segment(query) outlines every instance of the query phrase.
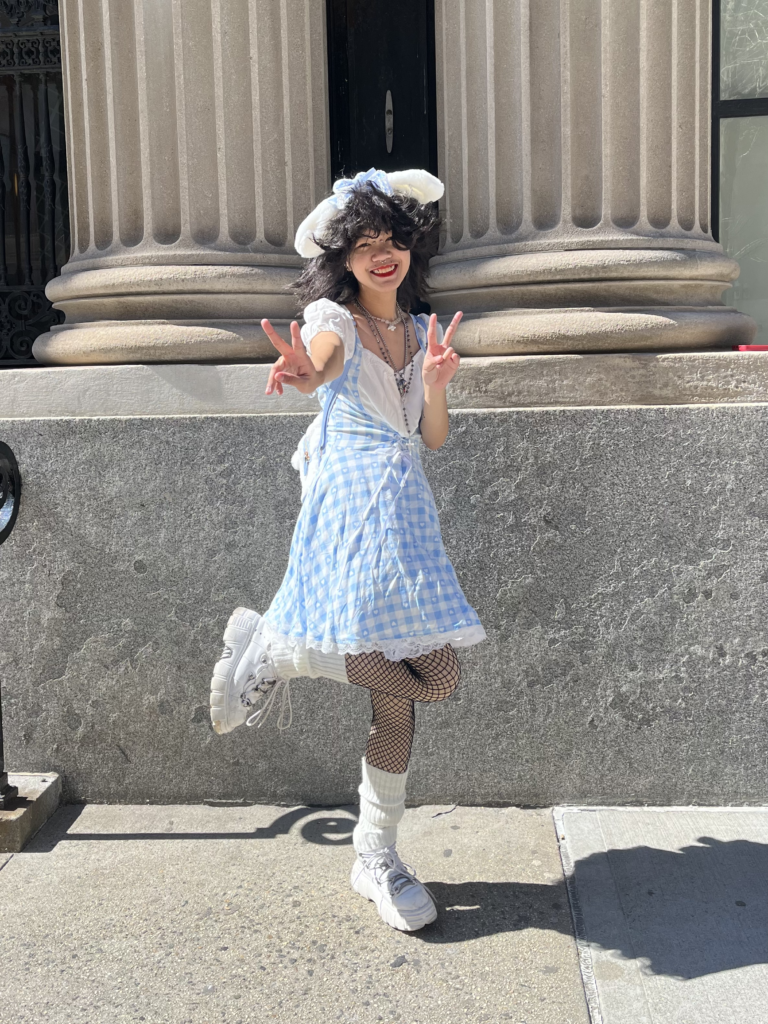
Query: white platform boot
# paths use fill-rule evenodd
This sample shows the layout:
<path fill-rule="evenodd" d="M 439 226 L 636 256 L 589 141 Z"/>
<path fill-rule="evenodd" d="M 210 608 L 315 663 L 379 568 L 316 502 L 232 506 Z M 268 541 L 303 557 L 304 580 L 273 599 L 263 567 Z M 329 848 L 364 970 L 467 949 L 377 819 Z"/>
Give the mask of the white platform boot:
<path fill-rule="evenodd" d="M 412 868 L 402 862 L 396 850 L 397 826 L 403 815 L 407 772 L 400 774 L 386 772 L 362 760 L 362 782 L 359 788 L 360 798 L 360 818 L 353 832 L 353 843 L 357 856 L 351 875 L 351 883 L 354 890 L 374 902 L 382 919 L 393 928 L 414 932 L 437 918 L 437 912 L 433 899 L 424 885 L 418 881 Z"/>
<path fill-rule="evenodd" d="M 303 645 L 292 645 L 274 635 L 264 619 L 256 611 L 238 607 L 230 618 L 224 634 L 224 649 L 215 666 L 210 689 L 210 711 L 213 728 L 217 734 L 225 734 L 243 724 L 260 726 L 264 724 L 277 698 L 281 696 L 278 728 L 284 729 L 290 726 L 292 719 L 289 680 L 300 676 L 323 677 L 348 683 L 344 655 L 307 650 Z"/>
<path fill-rule="evenodd" d="M 258 703 L 263 705 L 255 715 L 263 717 L 262 711 L 269 712 L 281 687 L 284 692 L 288 682 L 279 676 L 271 657 L 265 621 L 257 612 L 244 608 L 237 608 L 230 617 L 224 636 L 224 648 L 215 666 L 210 687 L 210 712 L 213 729 L 218 734 L 225 734 L 254 717 L 253 709 Z"/>

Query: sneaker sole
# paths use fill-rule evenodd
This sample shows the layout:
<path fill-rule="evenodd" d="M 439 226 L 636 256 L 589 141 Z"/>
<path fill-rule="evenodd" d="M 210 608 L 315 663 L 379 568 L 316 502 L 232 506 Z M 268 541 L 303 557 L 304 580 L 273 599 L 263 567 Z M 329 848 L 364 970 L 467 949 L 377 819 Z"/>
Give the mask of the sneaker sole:
<path fill-rule="evenodd" d="M 219 736 L 230 732 L 243 722 L 231 723 L 228 714 L 229 701 L 228 699 L 229 689 L 240 661 L 262 619 L 258 613 L 245 608 L 237 608 L 230 617 L 223 637 L 224 645 L 230 647 L 232 651 L 231 657 L 220 658 L 215 666 L 210 686 L 210 713 L 213 729 Z"/>
<path fill-rule="evenodd" d="M 397 930 L 410 931 L 416 931 L 433 922 L 437 917 L 437 910 L 431 899 L 421 908 L 412 912 L 406 917 L 396 911 L 394 907 L 384 901 L 377 887 L 363 872 L 352 883 L 352 889 L 376 905 L 379 914 L 383 921 Z"/>

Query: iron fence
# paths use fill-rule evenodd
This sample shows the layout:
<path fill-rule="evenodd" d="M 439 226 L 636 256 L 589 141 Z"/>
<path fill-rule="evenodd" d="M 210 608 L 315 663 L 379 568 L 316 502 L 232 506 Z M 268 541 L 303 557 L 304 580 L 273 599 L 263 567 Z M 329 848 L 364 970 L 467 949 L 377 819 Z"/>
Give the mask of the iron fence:
<path fill-rule="evenodd" d="M 30 351 L 36 337 L 64 318 L 45 298 L 45 284 L 56 275 L 69 254 L 69 224 L 59 22 L 57 3 L 46 0 L 0 0 L 0 366 L 35 365 Z"/>

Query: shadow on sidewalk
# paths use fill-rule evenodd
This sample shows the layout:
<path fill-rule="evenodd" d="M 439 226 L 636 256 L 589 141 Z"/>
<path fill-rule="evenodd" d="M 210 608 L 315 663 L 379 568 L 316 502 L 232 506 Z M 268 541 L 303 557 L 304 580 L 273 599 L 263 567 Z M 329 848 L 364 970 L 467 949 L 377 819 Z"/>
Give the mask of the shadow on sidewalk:
<path fill-rule="evenodd" d="M 595 853 L 575 862 L 575 886 L 588 942 L 640 962 L 642 973 L 688 979 L 768 962 L 768 845 L 747 840 L 722 841 L 704 836 L 694 844 L 673 852 L 644 846 Z M 566 884 L 470 881 L 454 883 L 427 881 L 440 911 L 436 922 L 409 937 L 423 943 L 460 943 L 481 937 L 533 928 L 573 935 Z M 304 822 L 299 831 L 306 842 L 328 846 L 350 845 L 356 809 L 348 805 L 336 808 L 298 807 L 279 815 L 270 825 L 247 832 L 183 832 L 99 833 L 71 832 L 85 805 L 68 805 L 60 809 L 21 855 L 53 852 L 60 843 L 232 840 L 266 840 L 286 835 L 303 820 L 324 811 L 331 813 Z"/>
<path fill-rule="evenodd" d="M 456 883 L 431 881 L 426 883 L 436 902 L 439 912 L 438 921 L 412 936 L 427 943 L 456 943 L 505 932 L 519 931 L 529 928 L 553 930 L 572 936 L 572 929 L 565 883 L 548 884 L 515 882 L 487 882 L 479 881 Z"/>
<path fill-rule="evenodd" d="M 695 844 L 673 852 L 645 846 L 596 853 L 574 863 L 576 887 L 588 943 L 617 952 L 627 960 L 639 960 L 644 975 L 663 975 L 686 980 L 768 962 L 768 845 L 746 840 L 721 841 L 703 836 Z M 557 913 L 568 901 L 564 884 L 470 882 L 455 884 L 436 881 L 427 883 L 441 911 L 436 922 L 413 936 L 426 943 L 456 943 L 487 935 L 531 927 L 572 933 L 570 916 Z"/>
<path fill-rule="evenodd" d="M 356 808 L 352 805 L 335 808 L 301 807 L 293 808 L 280 816 L 268 826 L 250 831 L 200 832 L 179 831 L 169 832 L 93 833 L 69 831 L 78 819 L 87 805 L 83 804 L 68 804 L 59 810 L 26 848 L 26 853 L 50 853 L 62 842 L 171 841 L 227 840 L 253 840 L 272 839 L 289 834 L 294 825 L 303 819 L 322 811 L 341 811 L 345 813 L 307 821 L 300 830 L 303 838 L 308 842 L 319 845 L 338 846 L 352 844 L 352 831 L 357 821 Z"/>

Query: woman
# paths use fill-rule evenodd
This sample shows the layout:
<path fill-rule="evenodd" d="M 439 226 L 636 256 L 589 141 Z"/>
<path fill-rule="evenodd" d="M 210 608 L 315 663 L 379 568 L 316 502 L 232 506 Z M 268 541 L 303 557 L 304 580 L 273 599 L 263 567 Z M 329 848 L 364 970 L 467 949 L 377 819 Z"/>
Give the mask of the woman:
<path fill-rule="evenodd" d="M 384 173 L 373 169 L 335 184 L 333 195 L 320 204 L 298 229 L 295 248 L 310 260 L 297 283 L 306 325 L 291 324 L 292 346 L 284 342 L 266 320 L 261 323 L 280 356 L 271 370 L 265 393 L 282 395 L 285 385 L 318 395 L 323 409 L 301 442 L 293 462 L 302 474 L 302 503 L 283 583 L 265 615 L 237 608 L 225 631 L 225 649 L 210 684 L 213 728 L 221 734 L 243 723 L 260 725 L 282 691 L 281 725 L 290 702 L 288 680 L 297 676 L 326 677 L 368 688 L 374 714 L 362 766 L 359 820 L 352 835 L 357 858 L 352 871 L 352 887 L 375 902 L 384 921 L 396 928 L 415 931 L 436 918 L 431 896 L 396 851 L 396 827 L 404 811 L 405 788 L 414 728 L 414 702 L 439 701 L 453 694 L 460 677 L 455 648 L 479 643 L 486 635 L 474 610 L 468 605 L 443 547 L 434 500 L 420 463 L 419 438 L 432 450 L 444 444 L 449 427 L 445 390 L 461 362 L 450 344 L 462 314 L 457 313 L 443 337 L 436 318 L 409 315 L 425 293 L 428 262 L 439 220 L 432 205 L 443 193 L 442 183 L 423 170 Z"/>

